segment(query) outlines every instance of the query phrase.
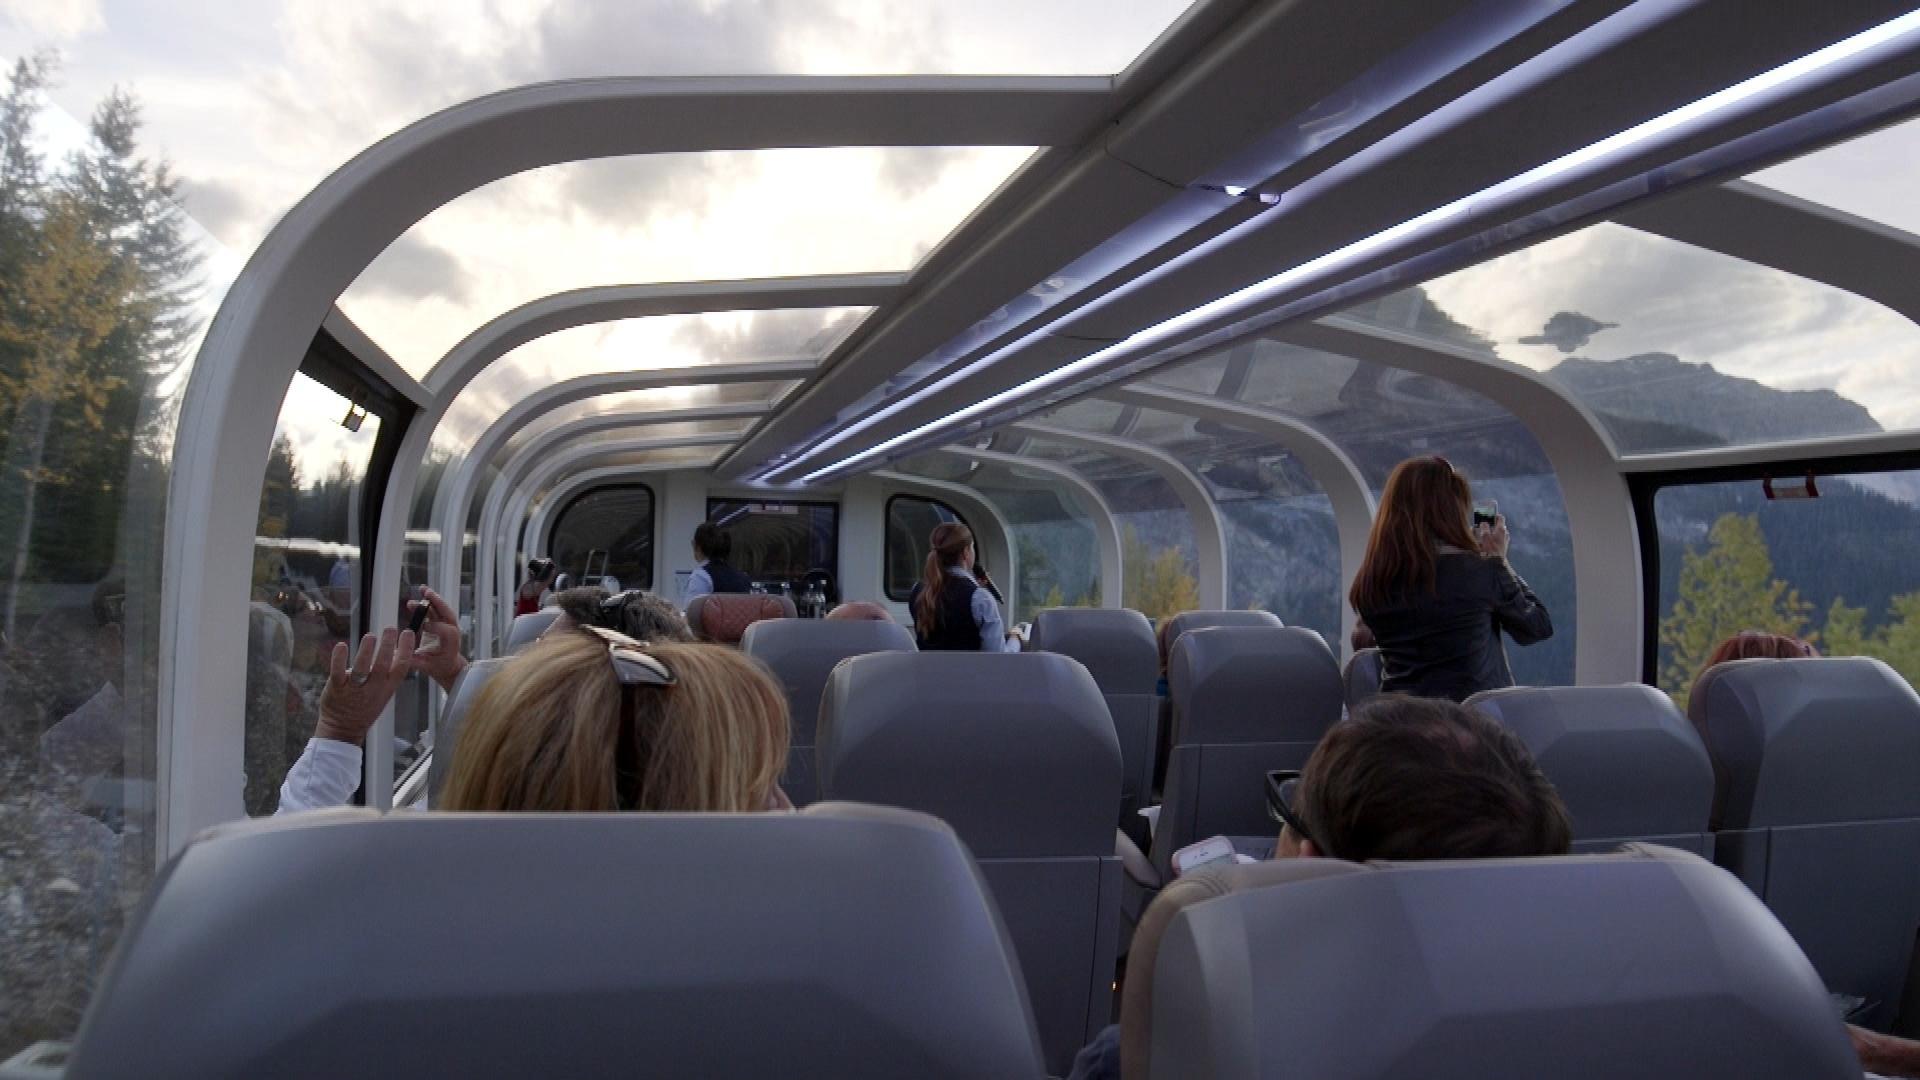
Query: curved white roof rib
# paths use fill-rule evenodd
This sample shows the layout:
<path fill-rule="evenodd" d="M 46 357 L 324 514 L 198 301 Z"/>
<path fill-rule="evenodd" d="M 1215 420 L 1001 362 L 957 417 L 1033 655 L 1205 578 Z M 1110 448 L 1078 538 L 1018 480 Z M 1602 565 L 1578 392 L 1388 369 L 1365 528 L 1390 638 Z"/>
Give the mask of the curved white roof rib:
<path fill-rule="evenodd" d="M 276 416 L 264 403 L 282 400 L 308 344 L 335 300 L 384 249 L 432 209 L 495 180 L 541 166 L 613 156 L 768 147 L 1020 145 L 1048 146 L 1080 140 L 1109 104 L 1111 79 L 1006 77 L 602 78 L 542 84 L 490 95 L 429 116 L 368 148 L 327 178 L 282 217 L 242 270 L 206 335 L 185 391 L 170 491 L 162 623 L 161 726 L 169 753 L 162 795 L 164 849 L 175 850 L 201 826 L 239 816 L 238 788 L 224 781 L 241 770 L 243 671 L 223 659 L 245 653 L 245 628 L 228 613 L 245 609 L 252 519 Z M 398 560 L 376 575 L 376 590 L 398 591 Z"/>
<path fill-rule="evenodd" d="M 1376 504 L 1366 480 L 1350 457 L 1327 437 L 1309 425 L 1276 411 L 1208 395 L 1140 383 L 1101 392 L 1097 397 L 1122 404 L 1163 410 L 1259 434 L 1284 448 L 1297 459 L 1328 498 L 1332 508 L 1340 550 L 1342 599 L 1363 558 Z M 1351 654 L 1351 635 L 1358 617 L 1344 600 L 1340 603 L 1342 640 L 1328 643 L 1343 660 Z"/>
<path fill-rule="evenodd" d="M 1147 444 L 1118 436 L 1085 432 L 1041 422 L 1020 422 L 1007 430 L 1033 437 L 1090 449 L 1138 463 L 1159 475 L 1168 484 L 1185 507 L 1191 520 L 1195 538 L 1199 601 L 1202 608 L 1223 609 L 1227 601 L 1226 577 L 1227 557 L 1224 525 L 1203 481 L 1176 457 Z"/>

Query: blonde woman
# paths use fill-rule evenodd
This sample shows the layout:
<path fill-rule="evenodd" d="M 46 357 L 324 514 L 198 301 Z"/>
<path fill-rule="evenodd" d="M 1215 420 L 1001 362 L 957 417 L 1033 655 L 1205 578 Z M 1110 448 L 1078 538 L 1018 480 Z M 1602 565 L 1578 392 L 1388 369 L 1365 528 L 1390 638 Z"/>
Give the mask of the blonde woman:
<path fill-rule="evenodd" d="M 461 732 L 456 763 L 436 810 L 494 812 L 746 812 L 791 807 L 777 783 L 788 756 L 788 709 L 783 691 L 757 663 L 737 651 L 699 644 L 645 644 L 596 626 L 544 638 L 500 671 L 484 688 Z"/>

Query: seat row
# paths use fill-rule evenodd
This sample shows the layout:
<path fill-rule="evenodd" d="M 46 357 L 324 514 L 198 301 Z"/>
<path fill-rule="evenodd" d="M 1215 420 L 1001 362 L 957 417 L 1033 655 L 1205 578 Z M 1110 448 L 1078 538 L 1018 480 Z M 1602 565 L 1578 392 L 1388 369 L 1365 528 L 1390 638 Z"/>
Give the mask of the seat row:
<path fill-rule="evenodd" d="M 1143 617 L 1127 610 L 1064 609 L 1042 613 L 1034 630 L 1038 655 L 915 654 L 905 629 L 886 623 L 774 620 L 751 625 L 742 644 L 784 682 L 793 706 L 793 751 L 784 785 L 798 804 L 822 796 L 905 806 L 934 813 L 953 824 L 987 868 L 1018 944 L 1051 1055 L 1067 1052 L 1104 1017 L 1117 892 L 1111 833 L 1116 807 L 1126 816 L 1147 799 L 1155 755 L 1157 651 Z M 1518 734 L 1560 792 L 1572 818 L 1576 852 L 1600 852 L 1627 841 L 1650 841 L 1695 852 L 1732 870 L 1778 913 L 1835 991 L 1867 999 L 1867 1023 L 1885 1027 L 1898 1014 L 1920 943 L 1920 697 L 1883 663 L 1862 658 L 1735 662 L 1712 669 L 1692 696 L 1690 723 L 1664 694 L 1646 686 L 1515 688 L 1481 695 L 1469 702 Z M 1240 837 L 1242 851 L 1273 841 L 1262 781 L 1267 770 L 1299 768 L 1342 709 L 1343 675 L 1319 636 L 1254 612 L 1253 625 L 1176 628 L 1167 674 L 1172 708 L 1165 788 L 1147 878 L 1168 881 L 1170 852 L 1212 834 Z M 1029 865 L 1049 858 L 1075 868 L 1051 879 Z"/>
<path fill-rule="evenodd" d="M 991 884 L 953 831 L 927 814 L 827 802 L 793 815 L 386 815 L 353 808 L 236 824 L 198 839 L 170 862 L 130 925 L 92 1002 L 64 1074 L 71 1080 L 465 1076 L 933 1077 L 1034 1080 L 1048 1073 L 1021 977 L 1027 958 L 1010 944 Z M 1139 931 L 1122 1011 L 1122 1070 L 1131 1078 L 1302 1076 L 1393 1078 L 1676 1076 L 1754 1080 L 1853 1080 L 1860 1068 L 1811 966 L 1747 889 L 1693 855 L 1652 850 L 1622 855 L 1364 866 L 1321 859 L 1266 863 L 1183 880 L 1166 890 Z"/>

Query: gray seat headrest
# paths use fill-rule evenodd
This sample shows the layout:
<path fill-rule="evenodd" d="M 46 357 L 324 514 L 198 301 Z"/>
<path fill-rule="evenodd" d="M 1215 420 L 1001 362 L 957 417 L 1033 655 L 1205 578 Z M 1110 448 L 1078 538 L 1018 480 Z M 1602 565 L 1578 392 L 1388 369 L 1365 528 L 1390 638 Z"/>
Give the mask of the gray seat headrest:
<path fill-rule="evenodd" d="M 837 664 L 848 657 L 877 652 L 912 652 L 917 650 L 911 633 L 893 621 L 776 619 L 759 621 L 748 626 L 740 642 L 743 652 L 763 662 L 787 692 L 792 708 L 791 742 L 801 746 L 813 746 L 820 698 L 829 674 Z"/>
<path fill-rule="evenodd" d="M 1030 649 L 1068 655 L 1085 666 L 1105 694 L 1155 694 L 1158 675 L 1158 653 L 1152 626 L 1143 614 L 1129 609 L 1057 608 L 1040 612 L 1034 619 Z"/>
<path fill-rule="evenodd" d="M 821 796 L 915 807 L 950 823 L 978 858 L 1114 855 L 1114 812 L 1121 795 L 1121 756 L 1106 701 L 1084 667 L 1068 657 L 1047 653 L 922 652 L 869 654 L 843 661 L 827 679 L 816 736 Z"/>
<path fill-rule="evenodd" d="M 560 616 L 561 610 L 557 607 L 548 607 L 535 612 L 516 616 L 510 624 L 503 651 L 510 653 L 516 652 L 540 638 Z"/>
<path fill-rule="evenodd" d="M 1707 747 L 1716 775 L 1715 824 L 1729 829 L 1920 817 L 1920 697 L 1894 670 L 1875 658 L 1849 657 L 1734 661 L 1711 667 L 1698 678 L 1689 699 L 1689 714 Z"/>
<path fill-rule="evenodd" d="M 1713 787 L 1712 767 L 1699 737 L 1664 693 L 1643 684 L 1615 686 L 1517 687 L 1480 693 L 1464 702 L 1496 720 L 1522 740 L 1569 809 L 1576 840 L 1707 832 Z"/>
<path fill-rule="evenodd" d="M 1211 870 L 1168 887 L 1143 920 L 1132 954 L 1149 972 L 1130 971 L 1123 1013 L 1125 1075 L 1131 1078 L 1187 1076 L 1241 1078 L 1280 1075 L 1351 1079 L 1523 1077 L 1856 1078 L 1861 1070 L 1818 977 L 1787 932 L 1739 881 L 1696 856 L 1638 844 L 1624 855 L 1315 867 L 1317 858 Z"/>
<path fill-rule="evenodd" d="M 428 781 L 429 806 L 437 802 L 453 768 L 459 739 L 466 720 L 485 685 L 504 668 L 511 658 L 494 658 L 469 663 L 458 679 L 434 728 L 435 739 Z"/>
<path fill-rule="evenodd" d="M 1019 971 L 980 875 L 951 831 L 931 817 L 887 808 L 819 805 L 797 814 L 705 815 L 394 814 L 345 809 L 224 827 L 190 845 L 162 872 L 95 996 L 67 1077 L 411 1077 L 850 1076 L 1039 1077 L 1042 1065 Z"/>
<path fill-rule="evenodd" d="M 1340 666 L 1320 635 L 1306 628 L 1262 625 L 1207 628 L 1184 633 L 1175 642 L 1168 666 L 1169 694 L 1178 718 L 1174 738 L 1180 743 L 1315 742 L 1340 715 L 1344 697 Z"/>

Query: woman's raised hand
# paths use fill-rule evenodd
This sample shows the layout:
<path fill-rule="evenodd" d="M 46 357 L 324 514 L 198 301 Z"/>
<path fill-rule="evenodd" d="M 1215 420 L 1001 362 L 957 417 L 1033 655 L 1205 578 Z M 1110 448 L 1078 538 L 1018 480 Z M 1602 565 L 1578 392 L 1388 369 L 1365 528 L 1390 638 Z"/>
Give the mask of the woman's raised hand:
<path fill-rule="evenodd" d="M 322 693 L 315 737 L 363 745 L 365 737 L 412 668 L 416 637 L 411 630 L 397 631 L 391 627 L 377 635 L 365 634 L 350 664 L 346 641 L 336 643 L 331 654 L 328 680 Z"/>

